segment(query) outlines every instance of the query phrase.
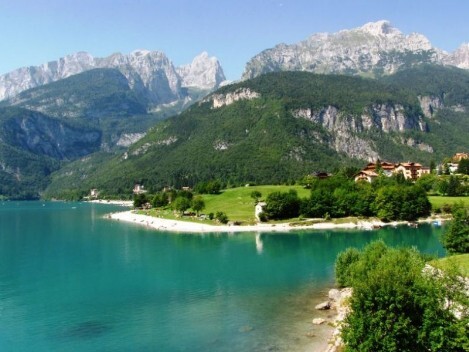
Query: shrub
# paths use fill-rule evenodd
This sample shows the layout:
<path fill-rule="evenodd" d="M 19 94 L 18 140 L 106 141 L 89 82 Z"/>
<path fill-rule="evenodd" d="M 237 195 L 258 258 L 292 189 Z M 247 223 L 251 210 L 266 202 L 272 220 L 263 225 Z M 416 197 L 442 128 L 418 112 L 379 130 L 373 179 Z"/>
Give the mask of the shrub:
<path fill-rule="evenodd" d="M 360 257 L 360 252 L 355 248 L 349 248 L 343 252 L 339 253 L 335 263 L 335 273 L 337 284 L 341 287 L 351 286 L 352 284 L 351 279 L 351 275 L 352 265 L 358 261 Z"/>
<path fill-rule="evenodd" d="M 227 215 L 223 212 L 217 212 L 215 215 L 216 220 L 223 224 L 227 224 L 228 223 L 228 219 Z"/>

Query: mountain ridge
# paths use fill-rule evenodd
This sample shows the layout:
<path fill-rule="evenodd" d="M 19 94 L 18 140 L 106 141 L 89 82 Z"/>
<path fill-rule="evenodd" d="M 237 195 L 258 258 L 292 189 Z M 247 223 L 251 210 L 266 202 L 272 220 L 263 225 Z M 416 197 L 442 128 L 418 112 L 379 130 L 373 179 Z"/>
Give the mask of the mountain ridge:
<path fill-rule="evenodd" d="M 448 65 L 469 69 L 469 45 L 465 44 L 451 54 L 434 47 L 424 35 L 418 33 L 404 34 L 398 29 L 393 27 L 389 21 L 383 20 L 367 23 L 360 27 L 342 30 L 335 33 L 317 33 L 300 42 L 291 44 L 279 44 L 272 48 L 264 50 L 255 56 L 246 64 L 242 79 L 249 79 L 268 72 L 281 71 L 304 71 L 318 73 L 350 74 L 354 75 L 377 76 L 394 73 L 401 69 L 409 68 L 422 63 Z"/>
<path fill-rule="evenodd" d="M 205 90 L 214 90 L 226 79 L 218 59 L 211 57 L 205 52 L 195 57 L 191 64 L 177 68 L 162 51 L 136 50 L 128 54 L 115 53 L 103 58 L 96 58 L 86 52 L 78 52 L 38 66 L 23 67 L 0 76 L 0 100 L 11 98 L 23 91 L 63 79 L 96 68 L 116 68 L 127 78 L 132 89 L 146 91 L 147 97 L 153 105 L 167 104 L 182 99 L 187 95 L 183 88 L 194 87 Z M 195 75 L 200 75 L 204 78 L 199 78 Z"/>

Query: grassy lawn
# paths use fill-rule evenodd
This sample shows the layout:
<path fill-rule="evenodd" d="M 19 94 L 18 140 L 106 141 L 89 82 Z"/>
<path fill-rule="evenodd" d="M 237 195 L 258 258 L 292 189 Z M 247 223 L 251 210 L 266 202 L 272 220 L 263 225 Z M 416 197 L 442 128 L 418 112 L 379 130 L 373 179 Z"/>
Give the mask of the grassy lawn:
<path fill-rule="evenodd" d="M 432 261 L 430 264 L 434 266 L 443 270 L 447 268 L 451 268 L 455 266 L 460 270 L 462 275 L 469 278 L 469 254 L 460 254 Z"/>
<path fill-rule="evenodd" d="M 286 192 L 292 189 L 296 190 L 300 198 L 307 198 L 310 194 L 310 190 L 305 189 L 301 186 L 268 185 L 266 186 L 257 186 L 241 187 L 224 190 L 219 194 L 215 195 L 201 195 L 205 203 L 205 208 L 201 213 L 205 214 L 223 212 L 227 214 L 229 221 L 235 221 L 240 222 L 244 225 L 255 223 L 254 213 L 255 207 L 254 201 L 250 196 L 253 191 L 258 191 L 262 193 L 261 201 L 265 199 L 270 193 L 278 191 L 282 192 Z M 169 209 L 152 209 L 150 210 L 142 210 L 138 213 L 169 219 L 174 219 L 186 221 L 191 221 L 199 223 L 215 224 L 215 221 L 206 220 L 202 221 L 188 216 L 180 217 Z"/>
<path fill-rule="evenodd" d="M 293 189 L 297 191 L 300 198 L 304 198 L 310 195 L 310 190 L 306 189 L 301 186 L 287 186 L 281 185 L 279 186 L 270 185 L 266 186 L 259 186 L 241 187 L 224 190 L 219 195 L 203 195 L 206 207 L 203 211 L 203 213 L 208 214 L 212 212 L 222 211 L 226 213 L 230 221 L 240 221 L 250 223 L 255 223 L 254 212 L 254 201 L 250 196 L 251 192 L 258 191 L 262 194 L 261 200 L 264 200 L 270 193 L 278 191 L 283 192 Z"/>
<path fill-rule="evenodd" d="M 430 196 L 428 197 L 432 205 L 433 209 L 437 208 L 441 208 L 444 204 L 448 204 L 452 205 L 453 203 L 463 201 L 466 207 L 469 207 L 469 197 L 458 197 L 438 196 Z"/>

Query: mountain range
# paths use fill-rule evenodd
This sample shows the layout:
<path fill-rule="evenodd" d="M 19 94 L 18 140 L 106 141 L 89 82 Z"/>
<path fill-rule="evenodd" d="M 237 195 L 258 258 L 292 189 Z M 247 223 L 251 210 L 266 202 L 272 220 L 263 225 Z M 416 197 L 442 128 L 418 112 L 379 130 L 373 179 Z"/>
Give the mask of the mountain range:
<path fill-rule="evenodd" d="M 285 71 L 304 71 L 318 73 L 326 73 L 360 75 L 370 77 L 376 77 L 397 72 L 399 70 L 412 67 L 423 63 L 455 66 L 460 68 L 469 69 L 469 44 L 465 43 L 452 53 L 448 53 L 432 46 L 430 42 L 424 35 L 416 33 L 405 35 L 385 20 L 366 24 L 361 27 L 349 30 L 343 30 L 336 33 L 321 33 L 315 34 L 303 41 L 291 45 L 280 44 L 270 49 L 265 50 L 253 57 L 246 65 L 242 78 L 249 79 L 268 72 Z"/>
<path fill-rule="evenodd" d="M 71 76 L 97 68 L 111 68 L 119 70 L 126 78 L 131 89 L 138 92 L 147 99 L 151 106 L 171 103 L 188 97 L 187 88 L 193 88 L 208 91 L 215 89 L 226 80 L 221 66 L 216 58 L 210 56 L 205 52 L 194 58 L 191 64 L 175 67 L 165 54 L 159 51 L 137 50 L 127 55 L 116 53 L 104 58 L 96 58 L 85 52 L 79 52 L 42 65 L 21 68 L 0 76 L 0 100 L 11 98 L 23 91 L 67 78 Z"/>
<path fill-rule="evenodd" d="M 290 45 L 281 44 L 258 54 L 248 62 L 242 80 L 228 85 L 218 60 L 204 52 L 187 65 L 175 67 L 164 53 L 144 50 L 98 58 L 82 52 L 39 66 L 18 69 L 0 77 L 0 191 L 0 197 L 33 198 L 45 191 L 48 197 L 67 197 L 83 194 L 88 188 L 100 187 L 110 195 L 127 194 L 134 182 L 143 182 L 150 189 L 171 185 L 176 186 L 193 185 L 197 182 L 217 178 L 232 184 L 285 182 L 315 170 L 329 170 L 378 158 L 393 160 L 413 160 L 427 163 L 458 151 L 469 151 L 467 139 L 469 120 L 469 44 L 450 54 L 436 48 L 421 34 L 404 35 L 384 20 L 354 29 L 331 34 L 317 34 L 302 42 Z"/>

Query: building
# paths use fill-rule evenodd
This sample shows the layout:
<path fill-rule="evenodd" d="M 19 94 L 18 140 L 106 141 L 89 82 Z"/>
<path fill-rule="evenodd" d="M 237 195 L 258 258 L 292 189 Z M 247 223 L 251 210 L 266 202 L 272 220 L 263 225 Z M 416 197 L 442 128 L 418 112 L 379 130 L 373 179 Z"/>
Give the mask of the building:
<path fill-rule="evenodd" d="M 419 178 L 424 174 L 429 174 L 431 169 L 423 167 L 421 164 L 412 162 L 407 162 L 409 163 L 399 163 L 396 167 L 394 172 L 397 173 L 402 172 L 403 176 L 404 174 L 405 179 L 417 180 Z"/>
<path fill-rule="evenodd" d="M 405 179 L 416 180 L 425 174 L 430 174 L 430 169 L 421 165 L 422 164 L 411 162 L 403 163 L 377 162 L 367 164 L 355 177 L 355 182 L 362 180 L 369 182 L 372 182 L 380 173 L 388 177 L 400 172 L 404 175 Z"/>
<path fill-rule="evenodd" d="M 371 170 L 361 170 L 355 177 L 355 182 L 362 181 L 366 181 L 370 183 L 376 178 L 378 177 L 378 175 L 375 171 Z"/>
<path fill-rule="evenodd" d="M 456 154 L 452 157 L 452 161 L 455 163 L 457 163 L 459 162 L 463 159 L 469 159 L 469 153 L 462 152 L 460 153 L 454 153 Z"/>
<path fill-rule="evenodd" d="M 396 164 L 387 162 L 373 162 L 375 163 L 370 163 L 366 165 L 363 171 L 371 171 L 378 172 L 378 170 L 380 170 L 388 177 L 392 175 L 395 170 L 396 166 Z"/>
<path fill-rule="evenodd" d="M 144 185 L 136 184 L 135 185 L 133 191 L 134 194 L 142 194 L 148 192 L 144 189 Z"/>
<path fill-rule="evenodd" d="M 96 199 L 98 197 L 99 193 L 97 189 L 92 189 L 90 190 L 90 194 L 89 198 L 92 199 L 90 198 L 94 198 Z"/>

